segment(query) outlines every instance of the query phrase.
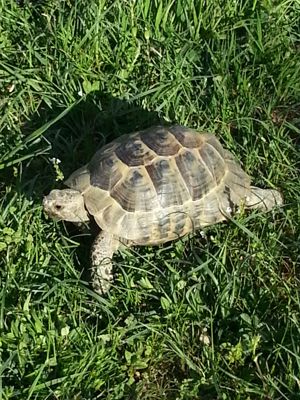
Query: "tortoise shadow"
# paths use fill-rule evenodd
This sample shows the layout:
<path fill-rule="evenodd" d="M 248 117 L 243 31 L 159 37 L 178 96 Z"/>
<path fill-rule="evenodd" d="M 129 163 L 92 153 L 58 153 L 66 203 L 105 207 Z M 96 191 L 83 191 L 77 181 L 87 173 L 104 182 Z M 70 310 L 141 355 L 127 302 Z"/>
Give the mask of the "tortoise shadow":
<path fill-rule="evenodd" d="M 66 178 L 76 169 L 88 162 L 97 149 L 101 148 L 103 145 L 120 136 L 137 130 L 144 129 L 152 125 L 165 122 L 156 112 L 151 112 L 144 109 L 136 103 L 125 100 L 121 100 L 110 95 L 99 92 L 93 92 L 85 97 L 80 103 L 75 106 L 63 117 L 49 128 L 43 135 L 41 140 L 37 142 L 37 146 L 43 146 L 45 154 L 32 158 L 27 162 L 19 180 L 16 184 L 21 192 L 31 199 L 39 199 L 53 188 L 59 186 L 57 181 L 61 174 Z M 25 137 L 32 132 L 58 116 L 62 112 L 60 108 L 53 109 L 41 108 L 34 118 L 24 128 L 23 132 Z M 55 159 L 58 166 L 52 165 Z M 59 180 L 63 181 L 62 176 Z"/>

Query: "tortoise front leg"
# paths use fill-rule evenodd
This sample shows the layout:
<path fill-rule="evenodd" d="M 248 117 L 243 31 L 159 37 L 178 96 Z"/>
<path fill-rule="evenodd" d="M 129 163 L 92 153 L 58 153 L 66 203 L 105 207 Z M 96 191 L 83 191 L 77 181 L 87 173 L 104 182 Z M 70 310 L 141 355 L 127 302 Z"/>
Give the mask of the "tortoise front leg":
<path fill-rule="evenodd" d="M 95 291 L 100 294 L 103 294 L 107 292 L 109 288 L 113 277 L 112 270 L 112 258 L 114 253 L 118 250 L 120 242 L 116 237 L 102 230 L 96 237 L 92 246 L 91 253 L 91 260 L 92 266 L 91 271 L 92 285 Z"/>

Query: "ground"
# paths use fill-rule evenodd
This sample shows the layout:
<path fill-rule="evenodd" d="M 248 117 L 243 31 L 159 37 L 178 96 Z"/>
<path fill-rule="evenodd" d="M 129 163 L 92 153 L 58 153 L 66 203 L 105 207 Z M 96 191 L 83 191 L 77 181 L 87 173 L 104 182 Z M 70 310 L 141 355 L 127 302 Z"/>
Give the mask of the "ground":
<path fill-rule="evenodd" d="M 295 1 L 167 0 L 88 0 L 2 1 L 0 5 L 0 261 L 1 265 L 0 352 L 1 360 L 0 397 L 4 399 L 223 399 L 298 399 L 300 388 L 299 208 L 300 200 L 299 166 L 300 68 L 299 46 L 300 6 Z M 90 232 L 47 219 L 42 210 L 42 197 L 54 188 L 62 187 L 62 178 L 86 162 L 99 146 L 124 133 L 143 128 L 162 120 L 179 123 L 216 134 L 224 145 L 236 155 L 257 186 L 280 189 L 284 197 L 284 207 L 267 214 L 256 212 L 240 214 L 226 224 L 220 224 L 161 247 L 124 249 L 115 259 L 115 283 L 107 298 L 96 295 L 88 285 L 89 250 L 92 239 Z"/>

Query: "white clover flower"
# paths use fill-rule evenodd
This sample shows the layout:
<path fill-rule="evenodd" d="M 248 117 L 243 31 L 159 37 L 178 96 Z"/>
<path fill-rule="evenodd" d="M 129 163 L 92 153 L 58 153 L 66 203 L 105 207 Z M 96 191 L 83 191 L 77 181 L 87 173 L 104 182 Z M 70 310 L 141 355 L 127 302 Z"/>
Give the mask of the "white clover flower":
<path fill-rule="evenodd" d="M 50 161 L 53 165 L 58 164 L 62 163 L 61 162 L 61 160 L 57 158 L 54 157 L 50 159 Z"/>
<path fill-rule="evenodd" d="M 84 94 L 81 88 L 78 92 L 78 95 L 81 97 L 83 97 Z"/>

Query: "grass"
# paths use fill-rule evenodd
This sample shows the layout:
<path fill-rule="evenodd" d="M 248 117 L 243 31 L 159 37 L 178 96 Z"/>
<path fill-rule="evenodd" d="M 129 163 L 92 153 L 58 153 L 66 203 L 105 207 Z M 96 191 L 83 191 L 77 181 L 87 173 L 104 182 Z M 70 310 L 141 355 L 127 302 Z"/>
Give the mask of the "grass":
<path fill-rule="evenodd" d="M 28 1 L 0 0 L 0 182 L 1 198 L 0 229 L 1 297 L 0 320 L 0 399 L 221 399 L 300 399 L 299 209 L 300 199 L 299 164 L 299 118 L 300 70 L 299 47 L 300 5 L 293 1 L 257 1 L 135 0 Z M 151 125 L 160 120 L 172 121 L 216 133 L 224 145 L 234 153 L 258 186 L 278 188 L 284 194 L 285 206 L 267 214 L 255 212 L 237 216 L 231 222 L 210 227 L 199 233 L 157 248 L 136 248 L 116 256 L 116 280 L 108 297 L 99 297 L 89 288 L 87 272 L 91 234 L 46 218 L 41 207 L 42 196 L 61 184 L 58 180 L 86 162 L 98 146 L 122 134 Z M 51 158 L 62 160 L 53 166 Z"/>

